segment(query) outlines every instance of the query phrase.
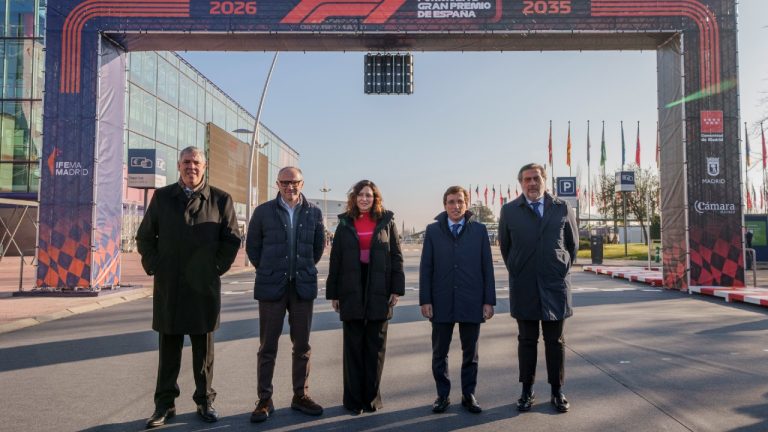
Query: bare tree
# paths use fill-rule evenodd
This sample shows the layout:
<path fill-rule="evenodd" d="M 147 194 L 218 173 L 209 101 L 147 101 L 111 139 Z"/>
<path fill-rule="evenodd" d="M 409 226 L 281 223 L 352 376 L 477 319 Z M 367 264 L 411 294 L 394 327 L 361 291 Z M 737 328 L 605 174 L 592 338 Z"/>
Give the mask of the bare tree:
<path fill-rule="evenodd" d="M 484 205 L 479 201 L 478 201 L 476 205 L 471 206 L 469 209 L 474 215 L 474 218 L 478 221 L 482 223 L 496 223 L 497 220 L 493 213 L 491 209 Z"/>
<path fill-rule="evenodd" d="M 630 165 L 629 170 L 635 170 L 635 192 L 617 193 L 616 189 L 615 174 L 600 175 L 598 179 L 600 186 L 598 208 L 598 212 L 606 219 L 612 218 L 614 222 L 614 232 L 617 232 L 619 219 L 623 219 L 622 209 L 625 198 L 628 216 L 633 216 L 638 222 L 645 234 L 645 227 L 659 211 L 659 194 L 660 186 L 658 174 L 655 170 L 639 168 L 635 165 Z M 650 214 L 648 207 L 650 203 Z"/>

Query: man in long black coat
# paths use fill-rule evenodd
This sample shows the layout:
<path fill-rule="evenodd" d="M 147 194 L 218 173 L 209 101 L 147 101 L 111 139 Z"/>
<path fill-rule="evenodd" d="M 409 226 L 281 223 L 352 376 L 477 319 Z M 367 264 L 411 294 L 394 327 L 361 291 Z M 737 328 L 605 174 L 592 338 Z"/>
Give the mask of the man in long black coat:
<path fill-rule="evenodd" d="M 496 303 L 495 283 L 488 231 L 485 225 L 470 220 L 472 213 L 467 210 L 468 192 L 460 186 L 452 186 L 447 189 L 443 197 L 445 211 L 438 215 L 435 222 L 427 227 L 421 256 L 419 294 L 422 315 L 432 321 L 432 372 L 436 383 L 437 397 L 432 408 L 433 412 L 444 413 L 450 404 L 450 383 L 447 360 L 455 323 L 458 323 L 463 356 L 461 371 L 462 393 L 462 405 L 473 414 L 482 411 L 474 395 L 477 382 L 478 364 L 478 342 L 481 323 L 493 316 L 493 307 Z"/>
<path fill-rule="evenodd" d="M 153 308 L 153 329 L 159 333 L 159 365 L 154 401 L 156 410 L 146 423 L 147 428 L 160 426 L 175 415 L 175 399 L 180 393 L 177 381 L 180 368 L 184 335 L 188 334 L 192 343 L 194 376 L 196 388 L 192 398 L 197 403 L 197 413 L 206 422 L 218 421 L 218 415 L 212 405 L 216 393 L 212 387 L 214 353 L 213 334 L 219 323 L 221 276 L 229 269 L 235 258 L 241 242 L 232 199 L 229 194 L 208 184 L 204 177 L 206 164 L 205 154 L 197 147 L 186 147 L 180 154 L 178 164 L 180 178 L 178 182 L 156 190 L 138 230 L 136 239 L 144 270 L 149 275 L 154 275 Z"/>
<path fill-rule="evenodd" d="M 521 411 L 529 411 L 535 398 L 533 390 L 535 374 L 540 323 L 544 340 L 548 379 L 551 386 L 551 403 L 560 412 L 567 412 L 570 405 L 561 391 L 564 381 L 564 320 L 572 315 L 570 284 L 567 274 L 576 256 L 578 241 L 578 229 L 574 215 L 567 203 L 546 193 L 546 173 L 544 168 L 537 164 L 527 164 L 520 169 L 518 176 L 523 192 L 519 197 L 502 207 L 499 223 L 499 245 L 509 276 L 509 298 L 511 315 L 517 320 L 519 332 L 518 354 L 520 371 L 519 379 L 524 389 L 516 407 Z"/>

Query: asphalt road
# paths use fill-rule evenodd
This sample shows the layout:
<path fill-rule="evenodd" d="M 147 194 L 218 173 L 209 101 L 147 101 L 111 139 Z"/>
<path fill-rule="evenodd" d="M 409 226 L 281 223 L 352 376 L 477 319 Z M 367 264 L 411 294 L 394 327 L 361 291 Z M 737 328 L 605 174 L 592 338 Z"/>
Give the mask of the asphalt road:
<path fill-rule="evenodd" d="M 391 325 L 382 388 L 384 410 L 352 418 L 341 406 L 341 324 L 321 292 L 315 306 L 310 394 L 327 409 L 322 417 L 308 417 L 290 409 L 290 342 L 286 332 L 281 342 L 274 382 L 276 412 L 265 424 L 253 425 L 248 420 L 256 399 L 257 305 L 252 296 L 252 274 L 242 274 L 224 278 L 222 324 L 217 333 L 214 388 L 219 392 L 215 405 L 222 419 L 213 425 L 200 422 L 195 415 L 190 347 L 186 345 L 179 383 L 183 395 L 176 401 L 178 416 L 162 429 L 175 431 L 232 430 L 306 431 L 529 431 L 767 431 L 768 421 L 768 310 L 657 289 L 577 271 L 572 274 L 576 313 L 566 324 L 566 393 L 572 407 L 568 414 L 559 414 L 549 405 L 543 350 L 540 346 L 538 399 L 531 412 L 519 414 L 514 405 L 521 389 L 517 380 L 516 327 L 508 312 L 506 273 L 500 261 L 496 263 L 498 303 L 496 316 L 482 327 L 478 399 L 485 411 L 477 416 L 460 408 L 460 351 L 456 335 L 450 359 L 454 403 L 446 414 L 436 415 L 429 410 L 436 393 L 430 370 L 430 325 L 420 316 L 418 304 L 418 249 L 406 247 L 407 292 L 398 305 Z M 152 399 L 157 363 L 157 334 L 151 330 L 151 299 L 143 299 L 0 335 L 0 431 L 140 431 L 153 409 Z M 325 258 L 320 267 L 321 278 L 328 269 Z"/>

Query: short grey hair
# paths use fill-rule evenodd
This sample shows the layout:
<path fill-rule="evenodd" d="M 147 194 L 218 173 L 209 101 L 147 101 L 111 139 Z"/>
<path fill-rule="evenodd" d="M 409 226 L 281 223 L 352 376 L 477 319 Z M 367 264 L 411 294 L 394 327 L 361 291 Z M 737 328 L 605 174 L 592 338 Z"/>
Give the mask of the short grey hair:
<path fill-rule="evenodd" d="M 538 170 L 542 179 L 546 181 L 547 177 L 546 170 L 542 165 L 535 163 L 529 163 L 520 168 L 518 175 L 518 181 L 522 183 L 523 172 L 529 170 L 534 169 Z"/>
<path fill-rule="evenodd" d="M 195 146 L 189 146 L 183 149 L 182 149 L 179 155 L 178 161 L 181 162 L 184 156 L 188 154 L 195 155 L 199 155 L 203 162 L 206 162 L 206 159 L 205 152 L 199 148 Z"/>
<path fill-rule="evenodd" d="M 278 172 L 277 177 L 278 177 L 284 172 L 290 170 L 294 170 L 298 172 L 301 176 L 303 179 L 303 173 L 301 169 L 297 167 L 293 166 L 284 166 L 286 167 L 282 167 Z"/>

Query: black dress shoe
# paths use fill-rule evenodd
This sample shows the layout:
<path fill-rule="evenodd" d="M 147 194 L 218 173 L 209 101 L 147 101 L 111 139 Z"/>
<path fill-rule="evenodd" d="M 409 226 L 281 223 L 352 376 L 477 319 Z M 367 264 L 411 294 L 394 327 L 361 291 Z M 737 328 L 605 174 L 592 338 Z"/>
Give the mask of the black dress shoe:
<path fill-rule="evenodd" d="M 517 402 L 517 407 L 518 411 L 525 412 L 530 410 L 535 400 L 535 393 L 533 392 L 529 393 L 523 392 Z"/>
<path fill-rule="evenodd" d="M 562 393 L 555 394 L 557 395 L 552 395 L 551 402 L 557 411 L 564 413 L 569 411 L 570 405 L 566 398 Z"/>
<path fill-rule="evenodd" d="M 204 404 L 199 404 L 197 407 L 197 413 L 200 418 L 204 421 L 209 423 L 218 422 L 218 413 L 209 402 Z"/>
<path fill-rule="evenodd" d="M 154 412 L 151 417 L 147 420 L 146 425 L 147 429 L 165 425 L 166 421 L 171 418 L 175 416 L 175 407 L 173 406 L 166 409 L 160 408 L 156 408 Z"/>
<path fill-rule="evenodd" d="M 482 409 L 478 403 L 473 393 L 468 395 L 462 396 L 462 400 L 461 403 L 464 408 L 471 413 L 481 413 Z"/>
<path fill-rule="evenodd" d="M 434 402 L 432 408 L 433 413 L 442 413 L 446 411 L 450 405 L 450 399 L 448 396 L 444 397 L 439 396 Z"/>

